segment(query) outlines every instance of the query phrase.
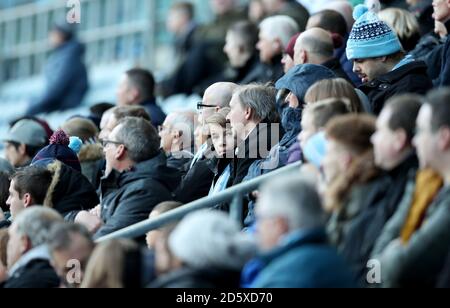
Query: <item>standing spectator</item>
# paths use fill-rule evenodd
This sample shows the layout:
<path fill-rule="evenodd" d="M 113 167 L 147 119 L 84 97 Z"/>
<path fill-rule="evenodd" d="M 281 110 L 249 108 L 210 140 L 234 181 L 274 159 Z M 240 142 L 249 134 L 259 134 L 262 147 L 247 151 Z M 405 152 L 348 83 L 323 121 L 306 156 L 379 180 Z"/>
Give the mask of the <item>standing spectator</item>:
<path fill-rule="evenodd" d="M 6 158 L 13 167 L 17 168 L 24 167 L 30 164 L 32 159 L 37 153 L 42 148 L 48 143 L 48 135 L 44 128 L 36 122 L 31 120 L 23 120 L 16 123 L 9 131 L 4 139 L 5 145 L 5 154 Z"/>
<path fill-rule="evenodd" d="M 389 26 L 378 18 L 375 13 L 368 11 L 368 8 L 364 6 L 359 6 L 355 9 L 354 16 L 357 20 L 350 35 L 347 47 L 347 55 L 349 59 L 354 61 L 354 72 L 359 75 L 364 84 L 360 88 L 369 98 L 375 114 L 379 114 L 384 106 L 385 101 L 396 94 L 409 93 L 409 92 L 423 94 L 432 88 L 432 83 L 426 72 L 427 68 L 425 63 L 420 61 L 415 61 L 409 57 L 405 57 L 401 44 L 397 36 Z M 369 39 L 360 39 L 369 35 Z"/>
<path fill-rule="evenodd" d="M 130 117 L 122 120 L 103 143 L 107 164 L 112 171 L 103 178 L 101 184 L 101 206 L 96 208 L 92 213 L 82 212 L 76 217 L 76 222 L 86 225 L 90 231 L 95 233 L 95 238 L 99 238 L 131 225 L 147 219 L 152 209 L 159 203 L 172 200 L 171 193 L 179 183 L 180 177 L 178 171 L 167 167 L 165 154 L 160 150 L 160 140 L 156 130 L 149 122 L 143 119 Z"/>
<path fill-rule="evenodd" d="M 57 288 L 60 283 L 59 279 L 51 265 L 51 257 L 46 244 L 49 238 L 49 232 L 53 225 L 63 220 L 58 213 L 51 209 L 39 207 L 35 207 L 27 210 L 20 214 L 9 229 L 9 240 L 7 250 L 7 256 L 9 272 L 9 278 L 0 287 L 5 288 Z"/>
<path fill-rule="evenodd" d="M 267 14 L 271 16 L 278 15 L 283 15 L 288 16 L 294 19 L 298 26 L 300 31 L 304 31 L 309 17 L 308 11 L 299 2 L 290 0 L 263 0 L 264 7 Z"/>
<path fill-rule="evenodd" d="M 26 113 L 28 115 L 35 115 L 41 113 L 49 113 L 55 111 L 60 111 L 78 107 L 82 102 L 84 97 L 88 90 L 88 76 L 86 67 L 83 61 L 85 47 L 77 40 L 73 26 L 67 23 L 55 24 L 49 37 L 53 51 L 44 69 L 44 74 L 46 85 L 44 92 L 38 99 L 32 101 Z"/>
<path fill-rule="evenodd" d="M 71 287 L 79 287 L 84 277 L 86 267 L 95 245 L 88 230 L 80 225 L 66 222 L 56 224 L 50 229 L 48 245 L 52 258 L 52 264 L 61 280 L 64 286 Z M 71 271 L 78 265 L 76 272 Z M 73 263 L 74 261 L 79 263 Z"/>
<path fill-rule="evenodd" d="M 166 116 L 159 106 L 157 104 L 155 94 L 155 81 L 151 72 L 143 69 L 135 68 L 125 72 L 125 73 L 121 80 L 117 90 L 117 99 L 118 106 L 124 107 L 122 106 L 139 105 L 145 107 L 150 116 L 152 124 L 156 127 L 162 125 Z"/>
<path fill-rule="evenodd" d="M 313 187 L 297 177 L 291 176 L 268 182 L 262 189 L 256 210 L 257 222 L 257 235 L 259 246 L 263 254 L 260 258 L 264 265 L 261 271 L 251 286 L 257 288 L 343 288 L 356 286 L 348 268 L 338 255 L 334 248 L 329 246 L 325 230 L 325 216 L 321 207 L 320 198 Z"/>
<path fill-rule="evenodd" d="M 261 64 L 259 67 L 259 71 L 257 81 L 262 83 L 267 82 L 276 82 L 283 74 L 283 66 L 281 62 L 284 51 L 289 43 L 290 39 L 297 33 L 300 31 L 295 21 L 291 18 L 287 16 L 276 16 L 267 18 L 260 23 L 259 41 L 257 44 L 257 48 L 259 51 Z"/>

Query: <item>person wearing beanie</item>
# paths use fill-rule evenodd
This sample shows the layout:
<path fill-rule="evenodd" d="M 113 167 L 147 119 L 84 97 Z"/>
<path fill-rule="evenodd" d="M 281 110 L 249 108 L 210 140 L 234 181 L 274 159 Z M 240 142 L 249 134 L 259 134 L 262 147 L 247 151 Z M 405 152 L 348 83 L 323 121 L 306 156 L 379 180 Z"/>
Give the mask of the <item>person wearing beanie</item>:
<path fill-rule="evenodd" d="M 340 61 L 334 55 L 335 48 L 342 44 L 342 38 L 338 35 L 333 35 L 329 32 L 320 28 L 310 28 L 301 34 L 298 38 L 295 45 L 295 49 L 294 61 L 296 65 L 307 64 L 312 64 L 321 65 L 328 68 L 334 72 L 338 78 L 342 78 L 345 79 L 351 83 L 351 79 L 349 77 L 343 70 Z"/>
<path fill-rule="evenodd" d="M 45 66 L 44 71 L 45 87 L 39 97 L 32 99 L 25 115 L 32 116 L 43 113 L 48 113 L 56 111 L 61 111 L 77 107 L 82 103 L 83 99 L 89 88 L 88 81 L 88 73 L 83 59 L 86 47 L 77 40 L 74 27 L 66 22 L 55 24 L 49 34 L 49 41 L 53 50 Z"/>
<path fill-rule="evenodd" d="M 354 17 L 356 21 L 354 25 L 348 41 L 346 51 L 348 59 L 353 61 L 354 65 L 354 71 L 360 78 L 364 84 L 360 88 L 369 98 L 374 112 L 378 115 L 381 111 L 387 99 L 397 94 L 410 93 L 424 94 L 433 87 L 432 82 L 427 73 L 427 67 L 425 63 L 421 61 L 416 61 L 410 57 L 406 57 L 400 41 L 394 31 L 384 22 L 379 19 L 375 12 L 369 10 L 369 8 L 363 5 L 358 5 L 354 11 Z"/>
<path fill-rule="evenodd" d="M 297 40 L 301 33 L 297 33 L 292 37 L 287 46 L 284 53 L 283 57 L 281 61 L 284 67 L 284 72 L 286 73 L 292 68 L 295 66 L 294 59 L 294 55 L 295 53 L 294 48 Z"/>
<path fill-rule="evenodd" d="M 50 143 L 51 144 L 39 151 L 32 161 L 32 165 L 48 165 L 56 160 L 61 162 L 77 171 L 81 172 L 81 166 L 76 152 L 70 147 L 71 141 L 76 143 L 75 138 L 71 140 L 67 134 L 63 130 L 59 130 L 54 133 L 50 139 Z M 78 139 L 76 148 L 81 149 L 81 140 Z M 72 143 L 72 147 L 74 147 L 74 143 Z"/>

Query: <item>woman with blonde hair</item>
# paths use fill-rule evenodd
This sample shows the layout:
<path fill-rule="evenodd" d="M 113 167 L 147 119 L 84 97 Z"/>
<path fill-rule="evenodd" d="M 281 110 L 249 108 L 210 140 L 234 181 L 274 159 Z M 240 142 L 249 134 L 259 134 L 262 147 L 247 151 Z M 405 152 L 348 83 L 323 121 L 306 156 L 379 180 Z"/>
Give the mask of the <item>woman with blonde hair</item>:
<path fill-rule="evenodd" d="M 332 98 L 339 99 L 345 99 L 349 100 L 350 104 L 349 108 L 351 112 L 357 113 L 361 113 L 367 110 L 365 104 L 363 108 L 363 104 L 360 96 L 353 86 L 346 80 L 342 78 L 336 78 L 332 79 L 326 79 L 319 81 L 310 87 L 307 92 L 305 96 L 305 103 L 310 104 L 315 103 L 321 101 Z"/>
<path fill-rule="evenodd" d="M 141 288 L 146 286 L 153 279 L 154 275 L 153 257 L 141 250 L 137 244 L 132 241 L 120 239 L 122 240 L 113 240 L 99 244 L 94 251 L 88 263 L 84 280 L 80 288 Z"/>

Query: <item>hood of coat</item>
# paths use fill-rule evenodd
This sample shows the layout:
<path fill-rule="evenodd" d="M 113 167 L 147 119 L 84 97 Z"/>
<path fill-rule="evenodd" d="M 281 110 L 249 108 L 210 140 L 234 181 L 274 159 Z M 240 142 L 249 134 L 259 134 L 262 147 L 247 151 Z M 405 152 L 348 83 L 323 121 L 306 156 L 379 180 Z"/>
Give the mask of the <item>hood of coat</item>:
<path fill-rule="evenodd" d="M 79 154 L 78 155 L 80 162 L 87 162 L 96 161 L 104 158 L 103 148 L 101 144 L 85 144 L 81 149 Z"/>

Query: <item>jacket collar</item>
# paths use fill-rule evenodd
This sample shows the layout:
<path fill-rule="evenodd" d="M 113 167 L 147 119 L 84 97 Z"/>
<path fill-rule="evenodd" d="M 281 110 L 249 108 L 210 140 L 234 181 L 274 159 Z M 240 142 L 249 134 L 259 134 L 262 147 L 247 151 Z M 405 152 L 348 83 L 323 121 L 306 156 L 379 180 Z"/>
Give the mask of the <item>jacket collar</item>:
<path fill-rule="evenodd" d="M 22 256 L 14 265 L 9 272 L 9 276 L 12 277 L 16 274 L 17 274 L 18 270 L 26 266 L 33 261 L 37 260 L 41 260 L 50 261 L 51 257 L 47 245 L 42 245 L 32 249 Z"/>
<path fill-rule="evenodd" d="M 315 229 L 299 230 L 287 235 L 281 241 L 281 245 L 268 253 L 261 256 L 262 261 L 267 264 L 293 249 L 310 244 L 326 244 L 328 241 L 325 229 L 323 228 L 313 228 Z"/>
<path fill-rule="evenodd" d="M 385 83 L 386 84 L 393 84 L 400 80 L 406 76 L 415 73 L 422 73 L 426 74 L 427 69 L 427 65 L 422 61 L 414 61 L 404 65 L 399 68 L 379 77 L 372 81 L 363 85 L 363 87 L 369 87 L 373 88 L 377 87 L 381 84 Z"/>

